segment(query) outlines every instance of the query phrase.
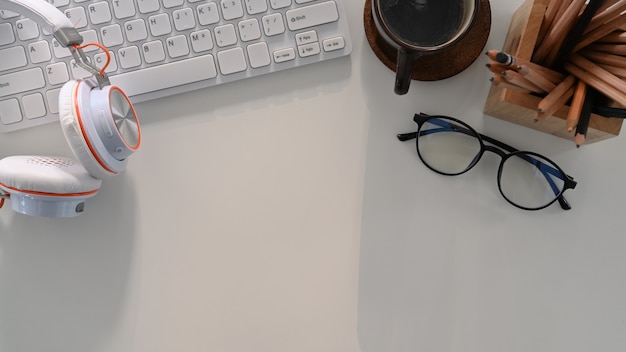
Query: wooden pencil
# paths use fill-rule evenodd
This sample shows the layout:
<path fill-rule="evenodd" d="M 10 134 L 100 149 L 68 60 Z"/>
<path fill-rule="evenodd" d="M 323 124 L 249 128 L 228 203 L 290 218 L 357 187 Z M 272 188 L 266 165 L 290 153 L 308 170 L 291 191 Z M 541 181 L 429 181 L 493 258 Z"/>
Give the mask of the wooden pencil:
<path fill-rule="evenodd" d="M 597 40 L 596 43 L 608 43 L 621 44 L 625 44 L 626 42 L 626 32 L 625 32 L 621 30 L 616 30 Z"/>
<path fill-rule="evenodd" d="M 554 19 L 556 16 L 558 11 L 563 8 L 563 0 L 551 0 L 547 5 L 541 25 L 537 41 L 535 46 L 539 46 L 545 37 L 546 34 L 550 28 L 554 23 Z"/>
<path fill-rule="evenodd" d="M 521 65 L 518 69 L 518 72 L 529 81 L 546 92 L 553 90 L 557 85 L 551 81 L 537 71 L 525 65 Z"/>
<path fill-rule="evenodd" d="M 591 61 L 579 55 L 574 55 L 570 58 L 570 62 L 595 76 L 599 79 L 618 89 L 623 92 L 624 98 L 626 98 L 626 82 L 617 77 L 609 72 L 603 69 Z"/>
<path fill-rule="evenodd" d="M 626 10 L 626 2 L 622 1 L 619 1 L 614 3 L 610 6 L 604 9 L 605 10 L 600 9 L 597 13 L 591 20 L 585 32 L 586 34 L 594 30 L 608 22 L 620 16 L 622 12 Z"/>
<path fill-rule="evenodd" d="M 491 63 L 487 63 L 486 66 L 491 72 L 495 73 L 500 74 L 505 71 L 511 69 L 510 67 L 502 65 L 496 62 L 489 62 Z"/>
<path fill-rule="evenodd" d="M 609 43 L 605 44 L 593 43 L 595 44 L 587 45 L 587 49 L 591 51 L 595 51 L 617 55 L 622 55 L 622 56 L 626 55 L 626 44 L 619 44 Z"/>
<path fill-rule="evenodd" d="M 626 16 L 619 16 L 614 19 L 608 22 L 585 34 L 583 36 L 576 46 L 574 47 L 573 52 L 576 52 L 589 45 L 619 28 L 626 23 Z"/>
<path fill-rule="evenodd" d="M 552 50 L 557 50 L 565 39 L 569 31 L 575 23 L 578 14 L 585 4 L 586 0 L 573 0 L 571 4 L 566 9 L 561 16 L 555 19 L 555 24 L 549 31 L 540 45 L 534 52 L 532 58 L 532 62 L 543 62 L 544 60 Z"/>
<path fill-rule="evenodd" d="M 596 92 L 593 88 L 589 88 L 585 96 L 578 123 L 577 123 L 575 132 L 574 141 L 578 149 L 578 147 L 585 143 L 589 125 L 590 123 L 593 106 L 595 105 L 595 100 Z"/>
<path fill-rule="evenodd" d="M 496 57 L 499 51 L 499 50 L 492 49 L 485 52 L 485 56 L 486 54 L 491 60 L 496 61 Z"/>
<path fill-rule="evenodd" d="M 501 51 L 496 54 L 496 61 L 499 63 L 512 68 L 518 68 L 521 66 L 527 66 L 527 67 L 537 71 L 548 79 L 554 83 L 558 83 L 564 79 L 565 75 L 559 72 L 546 67 L 535 63 L 529 60 L 522 59 L 505 52 Z"/>
<path fill-rule="evenodd" d="M 574 86 L 570 86 L 565 93 L 557 97 L 550 106 L 541 110 L 541 111 L 538 110 L 535 115 L 535 120 L 538 121 L 542 120 L 554 114 L 566 104 L 574 94 L 575 88 Z"/>
<path fill-rule="evenodd" d="M 604 64 L 616 67 L 626 68 L 626 57 L 593 51 L 585 50 L 580 52 L 580 56 L 581 55 L 596 63 L 600 64 Z"/>
<path fill-rule="evenodd" d="M 491 77 L 490 76 L 490 80 L 493 85 L 503 88 L 509 89 L 520 92 L 527 93 L 527 94 L 532 93 L 530 90 L 521 87 L 510 83 L 505 80 L 504 79 L 501 75 L 498 74 Z"/>
<path fill-rule="evenodd" d="M 624 96 L 624 92 L 618 89 L 607 83 L 591 73 L 570 62 L 569 62 L 564 65 L 565 70 L 569 72 L 584 82 L 591 87 L 595 88 L 609 98 L 613 100 L 622 106 L 626 106 L 626 96 Z"/>
<path fill-rule="evenodd" d="M 592 18 L 604 2 L 606 0 L 588 0 L 588 1 L 582 12 L 576 19 L 565 39 L 551 50 L 546 60 L 546 64 L 554 67 L 561 70 L 563 64 L 571 54 L 576 44 L 582 37 Z"/>
<path fill-rule="evenodd" d="M 597 65 L 616 76 L 623 80 L 626 80 L 626 68 L 621 67 L 617 67 L 609 65 L 598 63 L 596 62 Z"/>
<path fill-rule="evenodd" d="M 544 93 L 545 91 L 527 79 L 518 72 L 511 70 L 506 71 L 502 73 L 503 78 L 508 82 L 529 90 L 536 93 Z"/>
<path fill-rule="evenodd" d="M 584 82 L 579 80 L 576 85 L 576 86 L 570 107 L 568 113 L 566 121 L 566 127 L 569 133 L 575 129 L 580 117 L 582 111 L 583 105 L 587 91 L 587 86 Z"/>
<path fill-rule="evenodd" d="M 553 105 L 557 103 L 558 99 L 565 94 L 570 88 L 574 86 L 576 79 L 573 75 L 569 75 L 543 98 L 538 104 L 537 108 L 538 112 L 542 112 L 550 109 Z"/>

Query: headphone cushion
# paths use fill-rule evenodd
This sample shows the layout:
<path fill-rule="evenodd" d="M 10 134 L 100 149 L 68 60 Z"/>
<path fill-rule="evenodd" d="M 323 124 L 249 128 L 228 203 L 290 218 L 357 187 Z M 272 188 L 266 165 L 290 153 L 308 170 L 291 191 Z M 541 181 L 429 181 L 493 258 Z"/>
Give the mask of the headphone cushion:
<path fill-rule="evenodd" d="M 60 157 L 28 156 L 11 156 L 0 160 L 0 187 L 9 193 L 16 191 L 29 194 L 36 194 L 42 196 L 93 195 L 100 189 L 102 181 L 93 177 L 78 163 L 72 159 Z"/>
<path fill-rule="evenodd" d="M 78 119 L 77 112 L 78 105 L 77 96 L 82 92 L 77 92 L 77 89 L 81 89 L 80 85 L 85 83 L 81 81 L 72 80 L 65 83 L 60 92 L 59 97 L 59 116 L 62 129 L 68 144 L 77 159 L 92 176 L 100 179 L 117 174 L 120 170 L 110 169 L 108 170 L 100 164 L 89 148 L 84 136 Z M 87 93 L 92 89 L 89 86 Z"/>

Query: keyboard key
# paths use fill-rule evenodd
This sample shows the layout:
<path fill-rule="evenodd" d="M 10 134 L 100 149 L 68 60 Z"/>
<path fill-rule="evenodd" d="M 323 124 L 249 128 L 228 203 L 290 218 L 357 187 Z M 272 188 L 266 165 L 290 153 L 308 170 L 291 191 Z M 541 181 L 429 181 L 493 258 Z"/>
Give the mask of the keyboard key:
<path fill-rule="evenodd" d="M 4 19 L 8 19 L 21 16 L 20 15 L 20 14 L 10 11 L 6 10 L 1 10 L 0 8 L 0 18 Z"/>
<path fill-rule="evenodd" d="M 36 41 L 38 42 L 33 42 L 28 45 L 27 49 L 29 57 L 31 62 L 36 63 L 46 62 L 51 60 L 52 56 L 49 46 L 49 43 L 46 41 Z"/>
<path fill-rule="evenodd" d="M 67 9 L 65 10 L 65 14 L 70 20 L 74 26 L 74 27 L 79 29 L 82 28 L 86 27 L 88 24 L 87 18 L 84 7 L 75 7 L 73 8 Z"/>
<path fill-rule="evenodd" d="M 237 43 L 237 36 L 235 31 L 235 27 L 231 24 L 227 24 L 222 26 L 216 27 L 214 31 L 217 45 L 220 47 L 225 47 Z"/>
<path fill-rule="evenodd" d="M 172 8 L 177 6 L 181 6 L 184 2 L 184 0 L 163 0 L 163 4 L 165 8 Z"/>
<path fill-rule="evenodd" d="M 110 53 L 110 60 L 108 65 L 105 70 L 105 72 L 109 73 L 117 71 L 118 67 L 117 66 L 117 61 L 114 54 L 112 52 L 108 52 Z M 94 56 L 94 61 L 97 67 L 102 68 L 106 64 L 107 60 L 107 56 L 106 54 L 102 52 L 103 53 L 99 53 Z"/>
<path fill-rule="evenodd" d="M 159 0 L 140 0 L 138 3 L 138 7 L 140 12 L 145 14 L 159 10 L 160 7 Z"/>
<path fill-rule="evenodd" d="M 328 23 L 334 22 L 339 20 L 339 16 L 336 4 L 334 1 L 326 1 L 328 2 L 319 3 L 305 7 L 293 9 L 286 12 L 288 26 L 290 30 L 295 31 Z"/>
<path fill-rule="evenodd" d="M 211 35 L 209 30 L 203 28 L 203 30 L 192 32 L 190 36 L 193 51 L 197 53 L 210 50 L 214 47 Z"/>
<path fill-rule="evenodd" d="M 268 9 L 267 1 L 265 0 L 245 0 L 245 4 L 247 12 L 251 15 L 253 15 L 266 12 Z"/>
<path fill-rule="evenodd" d="M 239 35 L 242 41 L 246 42 L 258 39 L 261 37 L 261 32 L 259 24 L 257 19 L 253 18 L 248 20 L 242 21 L 238 23 Z"/>
<path fill-rule="evenodd" d="M 84 79 L 93 75 L 91 73 L 82 67 L 77 64 L 75 60 L 71 60 L 70 63 L 70 69 L 71 75 L 74 80 Z"/>
<path fill-rule="evenodd" d="M 189 8 L 185 8 L 183 9 L 177 10 L 173 12 L 173 16 L 174 26 L 178 31 L 184 31 L 195 27 L 196 25 L 194 16 L 193 11 Z"/>
<path fill-rule="evenodd" d="M 122 68 L 130 68 L 137 67 L 141 65 L 141 58 L 139 53 L 139 49 L 135 46 L 128 47 L 122 48 L 118 50 L 119 63 Z"/>
<path fill-rule="evenodd" d="M 252 68 L 258 68 L 267 66 L 271 64 L 271 60 L 267 44 L 264 42 L 260 42 L 258 43 L 252 44 L 247 47 L 248 56 L 250 64 Z"/>
<path fill-rule="evenodd" d="M 12 43 L 15 41 L 15 37 L 13 33 L 13 29 L 11 24 L 9 23 L 0 23 L 0 46 Z"/>
<path fill-rule="evenodd" d="M 83 38 L 84 42 L 83 41 L 84 44 L 88 43 L 99 42 L 96 31 L 94 30 L 88 30 L 80 32 L 80 34 Z M 84 52 L 90 52 L 100 50 L 97 46 L 88 46 L 83 49 Z"/>
<path fill-rule="evenodd" d="M 100 1 L 102 2 L 95 3 L 88 6 L 88 10 L 90 19 L 93 24 L 100 24 L 105 23 L 111 21 L 112 17 L 111 11 L 108 3 L 104 1 Z"/>
<path fill-rule="evenodd" d="M 217 5 L 212 2 L 205 4 L 199 5 L 196 10 L 198 18 L 198 21 L 200 24 L 205 26 L 217 23 L 220 21 L 220 17 L 218 11 Z"/>
<path fill-rule="evenodd" d="M 296 41 L 298 45 L 302 45 L 307 44 L 318 41 L 318 39 L 316 31 L 308 31 L 302 33 L 296 34 Z"/>
<path fill-rule="evenodd" d="M 117 75 L 110 78 L 112 83 L 120 87 L 130 96 L 148 92 L 156 91 L 173 86 L 177 86 L 186 84 L 215 78 L 217 73 L 213 57 L 212 55 L 204 55 L 189 59 L 178 61 L 127 73 Z"/>
<path fill-rule="evenodd" d="M 281 13 L 277 13 L 269 15 L 263 17 L 262 20 L 264 32 L 266 36 L 273 36 L 281 34 L 285 32 L 285 28 L 282 15 Z"/>
<path fill-rule="evenodd" d="M 46 83 L 44 79 L 43 73 L 41 68 L 34 68 L 2 75 L 0 75 L 0 97 L 4 97 L 10 95 L 24 92 L 44 87 Z"/>
<path fill-rule="evenodd" d="M 163 13 L 149 17 L 148 21 L 150 29 L 151 34 L 154 36 L 160 36 L 169 34 L 173 31 L 170 23 L 170 19 L 168 14 Z"/>
<path fill-rule="evenodd" d="M 313 42 L 315 43 L 311 43 L 303 45 L 298 46 L 298 52 L 301 58 L 302 57 L 307 57 L 319 54 L 321 52 L 319 43 L 317 42 Z"/>
<path fill-rule="evenodd" d="M 25 41 L 39 37 L 40 33 L 37 24 L 33 21 L 29 19 L 23 19 L 16 22 L 16 30 L 19 40 Z"/>
<path fill-rule="evenodd" d="M 111 2 L 114 12 L 116 19 L 123 19 L 131 17 L 135 15 L 136 13 L 133 0 L 116 0 Z"/>
<path fill-rule="evenodd" d="M 56 39 L 52 39 L 52 45 L 54 56 L 57 58 L 61 58 L 70 57 L 71 53 L 69 49 L 62 46 L 61 45 Z"/>
<path fill-rule="evenodd" d="M 11 69 L 26 66 L 28 62 L 24 48 L 20 46 L 18 46 L 5 49 L 0 49 L 0 58 L 3 58 L 0 61 L 0 72 Z"/>
<path fill-rule="evenodd" d="M 9 100 L 0 101 L 0 122 L 5 125 L 16 123 L 22 120 L 22 116 L 18 100 L 16 99 L 7 99 Z"/>
<path fill-rule="evenodd" d="M 175 58 L 188 55 L 190 52 L 186 37 L 182 35 L 167 38 L 166 43 L 168 53 L 170 57 Z"/>
<path fill-rule="evenodd" d="M 42 117 L 46 115 L 46 110 L 43 96 L 39 93 L 35 93 L 33 94 L 25 95 L 22 99 L 23 108 L 24 110 L 24 114 L 27 119 L 33 119 Z"/>
<path fill-rule="evenodd" d="M 67 64 L 64 62 L 60 62 L 52 64 L 46 66 L 46 73 L 48 82 L 53 85 L 57 85 L 65 83 L 69 80 L 69 73 L 67 68 Z"/>
<path fill-rule="evenodd" d="M 271 5 L 272 9 L 279 9 L 291 6 L 292 2 L 291 0 L 270 0 Z"/>
<path fill-rule="evenodd" d="M 241 47 L 235 48 L 219 52 L 218 55 L 218 59 L 220 71 L 223 75 L 226 75 L 246 70 L 247 66 L 243 50 Z"/>
<path fill-rule="evenodd" d="M 157 40 L 158 41 L 153 41 L 146 43 L 142 44 L 142 48 L 144 59 L 147 63 L 153 63 L 165 60 L 166 56 L 165 55 L 165 51 L 162 42 Z"/>
<path fill-rule="evenodd" d="M 345 47 L 345 41 L 343 37 L 335 37 L 337 38 L 333 38 L 327 39 L 323 41 L 323 45 L 324 51 L 329 52 L 342 49 Z"/>
<path fill-rule="evenodd" d="M 146 39 L 148 35 L 144 19 L 135 19 L 137 20 L 132 20 L 125 23 L 124 27 L 126 35 L 128 41 L 133 42 L 140 41 Z"/>
<path fill-rule="evenodd" d="M 59 107 L 58 105 L 61 88 L 57 88 L 59 89 L 53 89 L 46 92 L 46 100 L 47 100 L 50 111 L 51 112 L 57 114 L 59 113 Z"/>
<path fill-rule="evenodd" d="M 102 39 L 102 43 L 105 47 L 110 48 L 119 45 L 123 44 L 124 40 L 122 33 L 121 25 L 115 24 L 113 25 L 107 26 L 100 28 L 100 34 Z"/>
<path fill-rule="evenodd" d="M 69 5 L 70 1 L 71 0 L 45 0 L 50 3 L 56 7 L 61 7 Z M 81 1 L 76 1 L 79 2 Z"/>
<path fill-rule="evenodd" d="M 276 63 L 280 63 L 288 61 L 295 60 L 296 56 L 295 52 L 293 48 L 285 48 L 287 49 L 278 50 L 273 52 L 274 60 Z"/>
<path fill-rule="evenodd" d="M 222 11 L 222 15 L 225 20 L 231 20 L 243 17 L 244 14 L 243 9 L 243 5 L 241 0 L 222 0 L 220 1 Z"/>

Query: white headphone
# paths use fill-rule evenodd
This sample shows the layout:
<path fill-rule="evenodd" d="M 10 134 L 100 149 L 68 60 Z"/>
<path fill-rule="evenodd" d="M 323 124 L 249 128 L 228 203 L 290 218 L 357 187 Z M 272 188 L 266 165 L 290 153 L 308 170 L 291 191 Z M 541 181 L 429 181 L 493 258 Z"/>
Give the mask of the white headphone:
<path fill-rule="evenodd" d="M 33 156 L 12 156 L 0 160 L 0 207 L 7 197 L 14 210 L 27 215 L 57 217 L 71 217 L 83 213 L 85 200 L 95 195 L 101 187 L 101 179 L 123 172 L 129 156 L 139 148 L 141 141 L 140 125 L 134 109 L 127 95 L 119 88 L 111 85 L 105 72 L 91 64 L 79 46 L 83 39 L 70 21 L 60 10 L 43 0 L 0 0 L 0 8 L 24 15 L 52 33 L 59 44 L 70 49 L 77 64 L 93 74 L 95 78 L 84 80 L 75 80 L 65 83 L 59 94 L 59 114 L 62 130 L 71 149 L 78 161 L 61 157 Z"/>

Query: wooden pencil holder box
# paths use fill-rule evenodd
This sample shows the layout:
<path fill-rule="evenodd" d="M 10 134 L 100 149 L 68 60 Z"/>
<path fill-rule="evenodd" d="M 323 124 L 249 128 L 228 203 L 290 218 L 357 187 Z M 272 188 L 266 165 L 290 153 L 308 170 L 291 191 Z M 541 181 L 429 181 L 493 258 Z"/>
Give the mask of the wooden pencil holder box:
<path fill-rule="evenodd" d="M 484 108 L 484 113 L 488 115 L 520 125 L 571 140 L 574 133 L 567 132 L 566 121 L 569 106 L 563 107 L 552 116 L 538 122 L 534 121 L 537 106 L 541 98 L 537 96 L 492 85 L 489 92 Z M 536 43 L 548 0 L 526 0 L 514 13 L 506 39 L 502 50 L 522 59 L 530 60 Z M 622 123 L 622 118 L 607 118 L 592 113 L 586 138 L 586 144 L 604 140 L 619 135 Z"/>

